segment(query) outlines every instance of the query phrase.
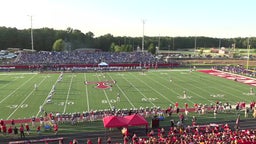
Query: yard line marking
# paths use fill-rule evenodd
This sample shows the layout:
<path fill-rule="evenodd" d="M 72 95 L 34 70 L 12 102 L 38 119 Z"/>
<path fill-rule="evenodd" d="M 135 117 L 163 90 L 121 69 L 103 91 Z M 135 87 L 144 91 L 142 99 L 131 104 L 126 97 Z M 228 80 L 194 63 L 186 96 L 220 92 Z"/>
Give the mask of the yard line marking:
<path fill-rule="evenodd" d="M 86 84 L 85 92 L 87 101 L 87 111 L 89 112 L 90 111 L 89 98 L 88 88 Z M 84 81 L 86 81 L 87 77 L 86 79 L 86 74 L 84 72 Z"/>
<path fill-rule="evenodd" d="M 138 80 L 142 82 L 143 84 L 144 82 L 144 86 L 145 85 L 158 94 L 171 103 L 174 104 L 174 102 L 173 102 L 169 99 L 163 95 L 163 94 L 156 90 L 145 82 L 140 79 L 139 78 L 134 76 L 135 75 L 131 75 L 134 77 Z"/>
<path fill-rule="evenodd" d="M 197 93 L 184 87 L 181 87 L 188 92 L 193 93 L 195 95 L 196 95 L 201 98 L 206 100 L 207 101 L 211 103 L 215 103 L 215 101 L 209 100 L 208 99 L 208 98 L 203 97 Z M 204 91 L 209 92 L 196 86 L 192 83 L 188 82 L 189 85 L 191 85 L 191 87 L 195 87 L 196 88 L 201 90 L 199 91 Z M 185 82 L 187 82 L 181 79 L 179 80 Z"/>
<path fill-rule="evenodd" d="M 26 81 L 21 85 L 17 88 L 11 93 L 4 98 L 0 101 L 0 104 L 12 95 L 14 94 L 12 93 L 14 93 L 28 82 L 36 76 L 34 74 L 33 77 L 32 77 Z"/>
<path fill-rule="evenodd" d="M 67 112 L 66 111 L 67 103 L 69 98 L 70 90 L 72 85 L 73 77 L 74 79 L 74 75 L 73 73 L 70 81 L 70 82 L 68 91 L 65 103 L 63 113 Z"/>
<path fill-rule="evenodd" d="M 46 103 L 47 101 L 47 99 L 51 92 L 51 88 L 43 103 L 41 106 L 43 107 Z M 59 75 L 59 76 L 55 82 L 54 85 L 56 85 L 58 81 L 58 79 L 59 79 L 61 75 Z M 40 109 L 36 115 L 36 117 L 38 117 L 40 113 Z M 47 77 L 46 76 L 46 78 L 47 78 Z"/>
<path fill-rule="evenodd" d="M 165 88 L 169 89 L 174 93 L 178 95 L 182 95 L 180 94 L 173 89 L 170 88 L 172 87 L 168 87 L 168 86 L 161 83 L 155 80 L 150 77 L 148 78 L 154 81 L 154 82 L 160 84 L 158 85 L 162 85 L 162 87 L 167 87 Z M 191 101 L 189 102 L 193 103 L 194 103 L 194 102 L 187 98 L 183 100 Z M 171 85 L 175 85 L 179 87 L 182 87 L 178 85 L 174 83 L 176 82 L 172 83 L 171 84 Z M 166 77 L 164 78 L 160 76 L 157 76 L 160 78 L 166 80 Z M 169 79 L 167 79 L 168 81 L 169 84 Z M 173 104 L 174 104 L 173 100 L 172 103 Z"/>
<path fill-rule="evenodd" d="M 207 90 L 203 89 L 201 89 L 201 88 L 196 86 L 191 83 L 187 83 L 190 85 L 192 86 L 190 87 L 195 87 L 196 88 L 201 90 L 199 91 L 206 91 L 204 92 L 209 93 L 210 96 L 210 94 Z M 211 101 L 207 99 L 209 98 L 206 97 L 203 97 L 199 95 L 198 94 L 199 97 L 204 99 L 211 103 L 215 103 L 215 101 Z M 198 81 L 192 79 L 191 81 L 193 81 L 198 82 Z M 191 92 L 197 94 L 195 92 L 191 91 Z M 211 81 L 209 80 L 207 79 L 207 81 Z M 221 99 L 225 99 L 227 98 L 223 98 Z"/>
<path fill-rule="evenodd" d="M 215 89 L 217 92 L 220 91 L 225 94 L 228 95 L 229 93 L 228 92 L 221 89 L 217 89 L 213 87 L 211 87 L 211 89 Z M 213 83 L 213 81 L 209 79 L 203 79 L 208 82 L 206 83 Z M 230 101 L 234 103 L 237 103 L 224 97 L 221 99 L 225 99 L 225 100 L 230 102 Z M 212 93 L 207 92 L 208 93 L 209 93 L 210 96 L 211 94 Z M 240 98 L 236 96 L 234 96 L 237 98 Z M 196 82 L 197 82 L 197 81 L 196 80 Z"/>
<path fill-rule="evenodd" d="M 13 82 L 17 80 L 19 78 L 14 78 L 14 80 L 10 81 L 6 84 L 1 87 L 0 88 L 1 89 L 5 88 L 6 87 L 12 83 L 10 82 Z"/>
<path fill-rule="evenodd" d="M 130 104 L 134 109 L 135 107 L 133 104 L 124 92 L 118 85 L 117 83 L 115 84 L 117 87 L 122 93 Z M 108 74 L 110 78 L 114 81 L 114 79 Z"/>
<path fill-rule="evenodd" d="M 135 86 L 129 81 L 125 78 L 122 79 L 125 79 L 131 86 L 132 84 L 132 88 L 133 86 L 144 98 L 148 99 L 147 95 L 146 97 L 145 95 L 146 94 L 144 94 Z M 148 101 L 155 107 L 156 106 L 152 101 Z"/>
<path fill-rule="evenodd" d="M 8 117 L 7 119 L 11 119 L 9 118 L 19 109 L 21 105 L 23 105 L 26 100 L 30 97 L 35 90 L 34 88 L 26 97 L 18 106 Z M 46 78 L 44 78 L 38 85 L 39 87 L 42 83 L 42 82 L 46 80 Z"/>
<path fill-rule="evenodd" d="M 105 90 L 103 90 L 104 92 L 104 94 L 107 100 L 111 110 L 113 107 L 111 104 L 109 99 Z M 99 76 L 98 78 L 97 76 L 98 80 L 100 80 Z"/>
<path fill-rule="evenodd" d="M 216 76 L 220 77 L 220 75 L 222 75 L 224 76 L 220 78 L 224 78 L 228 75 L 234 75 L 236 77 L 241 77 L 248 78 L 256 80 L 256 79 L 250 77 L 242 76 L 240 75 L 227 72 L 220 71 L 218 70 L 213 70 L 216 72 L 207 73 L 200 71 L 201 72 L 212 76 Z M 237 88 L 232 87 L 228 87 L 228 88 L 233 90 L 234 91 L 241 92 L 241 90 Z M 231 95 L 234 97 L 236 97 L 236 98 L 241 100 L 244 101 L 244 97 L 240 97 L 235 95 Z M 222 89 L 221 91 L 223 91 Z M 235 101 L 234 103 L 236 103 Z"/>

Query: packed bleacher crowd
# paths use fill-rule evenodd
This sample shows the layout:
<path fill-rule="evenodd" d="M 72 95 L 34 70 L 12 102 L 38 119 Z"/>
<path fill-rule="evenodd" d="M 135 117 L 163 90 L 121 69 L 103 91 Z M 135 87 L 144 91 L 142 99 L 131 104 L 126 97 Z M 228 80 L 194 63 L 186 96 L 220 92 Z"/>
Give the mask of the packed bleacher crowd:
<path fill-rule="evenodd" d="M 227 65 L 225 66 L 214 66 L 213 69 L 220 70 L 226 72 L 237 74 L 242 75 L 253 77 L 255 77 L 256 75 L 256 71 L 255 67 L 254 69 L 247 69 L 242 65 Z"/>
<path fill-rule="evenodd" d="M 29 53 L 27 52 L 22 52 L 19 54 L 14 62 L 14 64 L 63 64 L 96 64 L 96 65 L 103 61 L 109 64 L 122 63 L 135 63 L 146 62 L 148 63 L 163 62 L 163 61 L 156 59 L 151 53 L 143 52 L 122 52 L 118 53 L 114 52 L 96 52 L 92 53 L 92 52 L 81 51 L 59 52 L 38 51 L 40 52 Z"/>

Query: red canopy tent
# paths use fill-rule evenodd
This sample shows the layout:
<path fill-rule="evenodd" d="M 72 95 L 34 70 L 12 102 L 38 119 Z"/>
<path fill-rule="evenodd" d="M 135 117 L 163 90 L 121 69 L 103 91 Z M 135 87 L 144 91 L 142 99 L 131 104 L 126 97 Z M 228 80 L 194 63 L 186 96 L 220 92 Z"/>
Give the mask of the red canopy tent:
<path fill-rule="evenodd" d="M 148 126 L 148 122 L 144 117 L 139 114 L 132 114 L 134 115 L 130 115 L 123 117 L 128 120 L 128 126 L 138 126 L 143 125 Z"/>
<path fill-rule="evenodd" d="M 123 118 L 124 117 L 111 116 L 107 116 L 103 118 L 103 123 L 105 128 L 109 128 L 120 127 L 126 127 L 128 126 L 128 122 L 127 119 Z"/>

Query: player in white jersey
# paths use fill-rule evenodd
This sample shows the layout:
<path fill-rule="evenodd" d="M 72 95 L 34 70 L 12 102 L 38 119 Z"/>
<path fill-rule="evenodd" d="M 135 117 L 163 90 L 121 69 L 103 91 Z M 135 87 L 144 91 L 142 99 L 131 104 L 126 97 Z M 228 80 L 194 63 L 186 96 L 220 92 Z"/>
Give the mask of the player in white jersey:
<path fill-rule="evenodd" d="M 117 93 L 117 102 L 120 102 L 120 95 L 121 94 Z"/>
<path fill-rule="evenodd" d="M 34 86 L 34 89 L 37 90 L 37 84 L 35 82 Z"/>

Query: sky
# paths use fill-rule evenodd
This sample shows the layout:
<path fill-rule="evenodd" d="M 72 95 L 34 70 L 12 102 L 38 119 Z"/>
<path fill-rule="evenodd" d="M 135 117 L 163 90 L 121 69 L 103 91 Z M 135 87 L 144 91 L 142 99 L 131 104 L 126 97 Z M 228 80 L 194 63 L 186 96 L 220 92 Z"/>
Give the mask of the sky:
<path fill-rule="evenodd" d="M 143 35 L 150 36 L 168 36 L 172 37 L 181 36 L 206 36 L 220 38 L 247 37 L 256 36 L 256 8 L 255 10 L 256 0 L 0 0 L 1 9 L 0 10 L 0 26 L 11 27 L 15 27 L 18 29 L 27 29 L 31 28 L 31 21 L 33 29 L 46 27 L 58 30 L 65 30 L 69 27 L 80 30 L 84 33 L 91 31 L 96 37 L 110 33 L 115 36 L 121 36 L 142 37 Z"/>

